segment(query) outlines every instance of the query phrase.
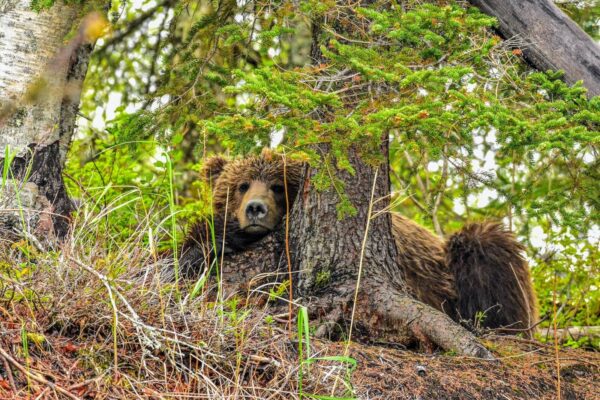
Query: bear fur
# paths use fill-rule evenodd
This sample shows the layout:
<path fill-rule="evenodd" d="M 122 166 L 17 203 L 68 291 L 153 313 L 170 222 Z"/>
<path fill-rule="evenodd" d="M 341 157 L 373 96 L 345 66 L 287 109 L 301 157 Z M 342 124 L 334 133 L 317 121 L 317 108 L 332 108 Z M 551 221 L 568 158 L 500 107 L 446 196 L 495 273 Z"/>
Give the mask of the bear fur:
<path fill-rule="evenodd" d="M 484 313 L 482 325 L 490 327 L 506 327 L 509 331 L 518 332 L 525 329 L 527 336 L 531 336 L 538 321 L 537 300 L 532 284 L 528 265 L 523 256 L 525 249 L 516 239 L 514 234 L 498 223 L 469 224 L 460 231 L 451 236 L 445 245 L 446 264 L 451 268 L 456 292 L 462 295 L 457 297 L 455 309 L 460 311 L 459 317 L 471 319 L 479 313 Z"/>
<path fill-rule="evenodd" d="M 196 275 L 215 254 L 239 252 L 271 233 L 280 222 L 296 196 L 304 167 L 303 163 L 285 159 L 268 151 L 263 151 L 261 155 L 248 157 L 231 161 L 219 156 L 212 157 L 205 162 L 200 176 L 211 185 L 214 217 L 214 241 L 206 222 L 197 223 L 190 230 L 180 252 L 179 267 L 184 276 Z M 255 191 L 269 209 L 265 230 L 249 229 L 243 223 L 247 196 Z M 248 185 L 247 189 L 242 192 L 243 185 Z"/>
<path fill-rule="evenodd" d="M 531 282 L 528 265 L 522 255 L 524 248 L 501 224 L 488 222 L 468 225 L 445 241 L 413 221 L 397 213 L 392 213 L 392 229 L 398 251 L 400 271 L 409 289 L 417 299 L 447 314 L 457 321 L 466 322 L 472 327 L 501 328 L 531 336 L 538 317 L 536 299 Z M 221 157 L 213 157 L 204 164 L 203 177 L 212 186 L 217 251 L 240 252 L 274 230 L 292 204 L 298 191 L 305 165 L 268 152 L 260 155 L 231 161 Z M 192 228 L 181 252 L 180 267 L 189 274 L 197 273 L 201 265 L 211 252 L 205 224 L 199 224 Z M 255 215 L 253 207 L 248 205 L 258 198 L 263 206 L 265 227 L 254 228 L 246 217 Z M 280 192 L 285 182 L 288 198 Z M 222 234 L 225 223 L 226 231 L 224 241 Z M 287 176 L 284 182 L 284 168 Z"/>

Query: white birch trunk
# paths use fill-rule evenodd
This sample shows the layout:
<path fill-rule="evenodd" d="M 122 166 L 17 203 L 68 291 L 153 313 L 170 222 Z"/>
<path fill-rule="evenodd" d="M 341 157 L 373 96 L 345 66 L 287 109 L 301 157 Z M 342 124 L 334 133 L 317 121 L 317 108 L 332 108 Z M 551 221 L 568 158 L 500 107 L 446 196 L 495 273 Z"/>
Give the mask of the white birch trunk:
<path fill-rule="evenodd" d="M 77 59 L 86 45 L 78 45 L 70 50 L 67 44 L 67 35 L 76 28 L 81 6 L 65 4 L 59 0 L 51 7 L 38 13 L 31 9 L 31 0 L 0 0 L 0 171 L 4 171 L 0 178 L 0 240 L 23 236 L 43 236 L 64 235 L 68 226 L 66 217 L 71 210 L 71 204 L 66 194 L 61 173 L 74 125 L 74 120 L 79 101 L 79 90 L 73 91 L 72 78 L 81 83 L 86 70 L 89 51 L 83 53 L 85 60 L 82 65 Z M 7 169 L 5 160 L 7 153 L 12 162 Z"/>
<path fill-rule="evenodd" d="M 31 0 L 6 0 L 0 11 L 0 101 L 3 107 L 14 110 L 10 118 L 0 128 L 0 150 L 4 151 L 5 146 L 10 146 L 10 150 L 23 156 L 29 144 L 34 143 L 40 146 L 50 144 L 59 139 L 58 125 L 60 121 L 60 111 L 68 67 L 68 63 L 56 58 L 64 46 L 66 36 L 72 28 L 76 14 L 76 8 L 59 3 L 39 13 L 31 10 Z M 39 92 L 37 96 L 31 93 L 35 91 Z M 30 104 L 33 100 L 37 100 L 34 104 Z"/>

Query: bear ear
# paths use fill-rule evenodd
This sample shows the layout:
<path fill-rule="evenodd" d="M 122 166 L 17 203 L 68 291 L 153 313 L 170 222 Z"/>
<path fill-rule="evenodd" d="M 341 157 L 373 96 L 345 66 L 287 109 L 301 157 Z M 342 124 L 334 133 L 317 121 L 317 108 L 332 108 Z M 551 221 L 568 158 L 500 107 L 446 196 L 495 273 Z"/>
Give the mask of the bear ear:
<path fill-rule="evenodd" d="M 214 182 L 222 172 L 229 161 L 223 157 L 219 156 L 213 156 L 205 161 L 202 168 L 201 173 L 202 178 L 207 182 Z"/>

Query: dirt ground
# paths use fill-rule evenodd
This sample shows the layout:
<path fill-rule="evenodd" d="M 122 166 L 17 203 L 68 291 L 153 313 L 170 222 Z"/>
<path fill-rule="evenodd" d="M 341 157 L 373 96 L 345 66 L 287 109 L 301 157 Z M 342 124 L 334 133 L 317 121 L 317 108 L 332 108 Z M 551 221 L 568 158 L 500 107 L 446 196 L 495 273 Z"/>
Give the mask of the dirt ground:
<path fill-rule="evenodd" d="M 425 355 L 412 352 L 353 345 L 351 354 L 358 362 L 359 366 L 353 375 L 352 382 L 359 398 L 372 399 L 534 399 L 557 399 L 557 368 L 554 348 L 537 342 L 514 338 L 494 336 L 483 340 L 498 358 L 498 362 L 491 362 L 446 355 Z M 561 399 L 600 399 L 600 353 L 569 349 L 561 349 L 559 353 Z"/>
<path fill-rule="evenodd" d="M 302 377 L 304 398 L 359 399 L 557 399 L 557 388 L 560 383 L 562 399 L 600 399 L 600 353 L 573 349 L 561 349 L 558 355 L 560 382 L 557 375 L 557 360 L 553 346 L 513 337 L 488 336 L 481 340 L 498 357 L 498 361 L 486 361 L 439 353 L 430 354 L 373 345 L 351 344 L 349 354 L 358 364 L 350 371 L 340 362 L 328 360 L 315 362 L 304 367 Z M 206 388 L 206 382 L 196 385 L 184 376 L 166 378 L 146 376 L 141 365 L 135 365 L 140 355 L 119 354 L 122 370 L 116 374 L 110 369 L 111 357 L 105 346 L 110 344 L 100 338 L 48 336 L 42 346 L 31 345 L 27 361 L 22 356 L 22 342 L 18 327 L 4 324 L 0 341 L 0 348 L 9 354 L 17 365 L 0 356 L 0 399 L 127 399 L 132 398 L 155 399 L 185 399 L 252 398 L 295 399 L 300 397 L 297 343 L 282 332 L 275 335 L 267 346 L 244 351 L 242 362 L 238 362 L 239 388 L 235 390 L 225 388 L 212 396 Z M 345 352 L 345 344 L 313 340 L 311 344 L 313 357 L 339 356 Z M 209 371 L 206 379 L 214 378 L 214 385 L 226 385 L 222 379 Z M 36 374 L 28 379 L 18 366 Z M 158 369 L 146 366 L 150 372 Z"/>

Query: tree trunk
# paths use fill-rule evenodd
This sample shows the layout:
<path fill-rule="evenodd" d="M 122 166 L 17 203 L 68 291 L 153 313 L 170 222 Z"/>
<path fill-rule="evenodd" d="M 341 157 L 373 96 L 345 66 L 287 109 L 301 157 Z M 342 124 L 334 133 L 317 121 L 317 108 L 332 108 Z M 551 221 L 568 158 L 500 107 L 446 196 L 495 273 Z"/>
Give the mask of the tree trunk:
<path fill-rule="evenodd" d="M 31 0 L 0 3 L 0 25 L 2 29 L 0 44 L 0 169 L 5 179 L 0 179 L 0 238 L 11 240 L 21 236 L 34 237 L 63 237 L 68 229 L 68 216 L 72 209 L 72 204 L 67 195 L 62 177 L 62 172 L 68 147 L 73 133 L 80 97 L 81 86 L 87 69 L 91 45 L 86 43 L 83 30 L 66 46 L 65 39 L 79 17 L 81 6 L 72 4 L 67 5 L 60 0 L 49 9 L 38 13 L 31 9 Z"/>
<path fill-rule="evenodd" d="M 351 174 L 332 165 L 332 174 L 343 181 L 345 193 L 357 211 L 356 215 L 342 219 L 337 218 L 336 206 L 340 198 L 335 189 L 318 192 L 310 183 L 316 172 L 308 169 L 304 186 L 300 190 L 291 214 L 290 250 L 292 270 L 299 271 L 297 280 L 292 287 L 296 295 L 323 324 L 317 329 L 317 335 L 356 337 L 370 342 L 387 341 L 406 343 L 408 338 L 417 338 L 424 344 L 434 343 L 445 349 L 453 350 L 461 354 L 492 359 L 491 354 L 467 331 L 444 314 L 417 301 L 408 295 L 406 286 L 401 276 L 397 250 L 392 233 L 391 216 L 386 210 L 389 204 L 390 187 L 388 149 L 388 135 L 382 138 L 380 147 L 384 162 L 375 168 L 360 159 L 360 149 L 351 147 L 348 157 L 356 173 Z M 329 29 L 336 29 L 342 38 L 354 36 L 350 29 L 368 29 L 352 16 L 344 15 L 345 20 L 328 20 Z M 328 62 L 321 53 L 321 21 L 315 21 L 312 30 L 313 44 L 310 52 L 315 64 Z M 324 156 L 330 153 L 330 144 L 315 145 L 315 151 Z M 321 118 L 327 118 L 325 109 Z M 345 6 L 357 6 L 349 3 Z"/>
<path fill-rule="evenodd" d="M 564 70 L 564 78 L 566 82 L 572 84 L 580 80 L 587 89 L 590 97 L 600 95 L 600 47 L 574 22 L 550 0 L 470 0 L 471 3 L 481 9 L 485 13 L 498 19 L 500 32 L 506 39 L 517 38 L 526 59 L 536 68 L 541 71 L 554 70 Z"/>
<path fill-rule="evenodd" d="M 364 252 L 361 252 L 367 223 L 372 190 L 374 199 L 386 198 L 389 193 L 389 178 L 386 164 L 382 164 L 377 172 L 377 182 L 372 182 L 375 178 L 375 169 L 361 161 L 354 148 L 350 158 L 356 173 L 352 175 L 345 171 L 336 171 L 336 176 L 344 181 L 346 193 L 357 210 L 357 215 L 338 220 L 336 210 L 339 198 L 335 190 L 320 192 L 311 187 L 310 182 L 316 171 L 311 170 L 295 204 L 292 216 L 291 249 L 293 256 L 293 270 L 301 271 L 296 287 L 297 294 L 321 310 L 321 314 L 348 314 L 353 301 L 358 270 L 362 253 L 363 276 L 370 280 L 379 280 L 381 285 L 394 287 L 393 291 L 404 292 L 406 288 L 399 274 L 395 272 L 397 253 L 391 230 L 391 221 L 388 212 L 371 220 Z M 329 145 L 318 145 L 318 151 L 326 155 L 329 151 Z M 384 208 L 389 202 L 383 200 L 378 202 L 378 209 Z M 379 298 L 382 294 L 378 287 L 371 295 Z M 382 151 L 387 151 L 387 144 L 383 144 Z"/>
<path fill-rule="evenodd" d="M 425 345 L 432 343 L 461 354 L 485 358 L 492 358 L 491 354 L 466 330 L 452 321 L 448 316 L 421 303 L 409 296 L 400 274 L 395 243 L 391 228 L 391 218 L 388 212 L 377 213 L 387 208 L 390 188 L 387 138 L 380 145 L 386 161 L 376 169 L 362 162 L 355 149 L 351 151 L 350 160 L 356 172 L 353 176 L 345 171 L 335 171 L 336 176 L 344 181 L 346 193 L 357 210 L 357 215 L 338 220 L 336 210 L 339 199 L 335 189 L 319 192 L 310 186 L 310 180 L 316 171 L 309 171 L 307 180 L 297 199 L 291 216 L 292 226 L 290 237 L 293 270 L 300 271 L 295 288 L 296 294 L 323 323 L 317 330 L 317 335 L 353 335 L 363 341 L 373 342 L 390 341 L 404 344 L 416 337 Z M 323 154 L 328 153 L 328 145 L 318 145 L 318 150 Z M 357 292 L 357 280 L 360 271 L 361 281 Z M 350 333 L 353 318 L 355 329 Z M 356 310 L 353 314 L 356 294 Z M 370 208 L 375 200 L 377 206 Z M 365 238 L 368 219 L 369 227 Z"/>

